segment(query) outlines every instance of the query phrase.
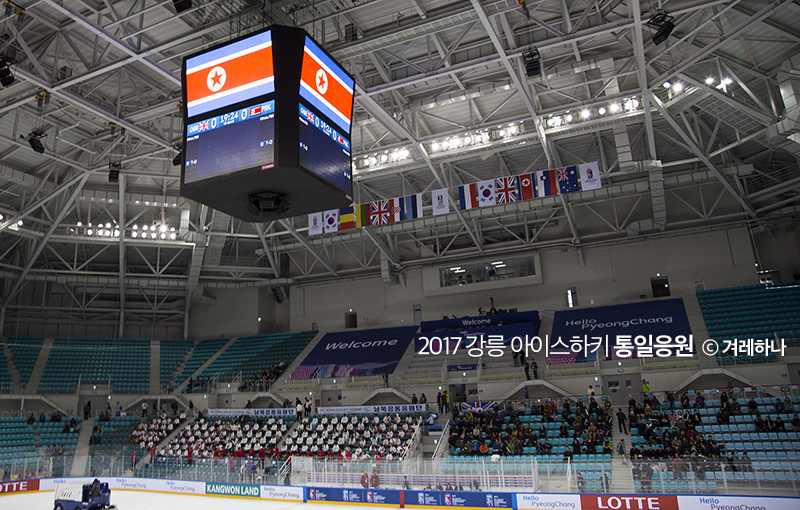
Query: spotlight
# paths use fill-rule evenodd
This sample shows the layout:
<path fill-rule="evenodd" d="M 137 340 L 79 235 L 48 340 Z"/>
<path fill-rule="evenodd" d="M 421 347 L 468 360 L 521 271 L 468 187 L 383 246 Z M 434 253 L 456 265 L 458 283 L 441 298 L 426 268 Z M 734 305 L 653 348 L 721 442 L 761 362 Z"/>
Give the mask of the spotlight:
<path fill-rule="evenodd" d="M 566 122 L 572 122 L 573 120 L 573 115 L 571 114 L 567 114 L 564 118 Z"/>
<path fill-rule="evenodd" d="M 42 130 L 38 130 L 30 133 L 28 137 L 28 141 L 32 149 L 36 152 L 42 154 L 45 152 L 45 146 L 41 140 L 45 135 Z"/>
<path fill-rule="evenodd" d="M 541 75 L 541 58 L 538 51 L 535 47 L 531 47 L 522 53 L 527 77 L 537 77 Z"/>
<path fill-rule="evenodd" d="M 601 107 L 598 109 L 598 113 L 601 115 L 605 115 L 607 111 L 605 107 Z"/>
<path fill-rule="evenodd" d="M 172 159 L 172 162 L 173 166 L 181 166 L 182 162 L 183 155 L 182 151 L 179 150 L 178 154 Z"/>
<path fill-rule="evenodd" d="M 15 79 L 8 67 L 8 62 L 3 58 L 0 62 L 0 83 L 3 87 L 7 87 L 14 83 Z"/>
<path fill-rule="evenodd" d="M 683 84 L 681 83 L 675 83 L 672 87 L 673 91 L 677 93 L 681 92 L 683 89 Z"/>
<path fill-rule="evenodd" d="M 647 22 L 647 24 L 659 28 L 652 37 L 653 43 L 657 45 L 665 42 L 674 29 L 675 28 L 673 16 L 669 15 L 667 11 L 663 9 L 655 10 L 655 14 Z"/>
<path fill-rule="evenodd" d="M 110 162 L 109 167 L 108 182 L 115 183 L 119 182 L 119 178 L 120 170 L 122 169 L 121 162 Z"/>
<path fill-rule="evenodd" d="M 614 103 L 610 105 L 610 110 L 612 113 L 616 113 L 620 111 L 620 106 L 618 103 Z"/>
<path fill-rule="evenodd" d="M 709 77 L 705 79 L 706 86 L 707 85 L 711 85 L 714 83 L 715 79 L 713 77 Z"/>
<path fill-rule="evenodd" d="M 584 119 L 588 119 L 591 115 L 591 111 L 587 109 L 584 109 L 581 113 L 581 117 Z"/>
<path fill-rule="evenodd" d="M 668 89 L 671 85 L 672 84 L 668 81 L 667 81 L 662 84 L 663 88 Z"/>
<path fill-rule="evenodd" d="M 192 8 L 193 6 L 192 0 L 172 0 L 177 14 L 181 13 Z"/>
<path fill-rule="evenodd" d="M 132 231 L 131 235 L 133 238 L 137 238 L 138 236 L 138 232 L 136 231 Z"/>

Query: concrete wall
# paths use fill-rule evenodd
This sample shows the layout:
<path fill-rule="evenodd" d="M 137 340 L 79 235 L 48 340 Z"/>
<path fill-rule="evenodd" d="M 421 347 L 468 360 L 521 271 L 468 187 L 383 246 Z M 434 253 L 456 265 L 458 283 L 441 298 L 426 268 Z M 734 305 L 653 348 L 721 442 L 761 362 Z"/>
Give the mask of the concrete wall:
<path fill-rule="evenodd" d="M 490 295 L 498 308 L 541 309 L 565 307 L 566 288 L 576 286 L 580 306 L 611 304 L 621 301 L 637 299 L 642 295 L 651 296 L 650 278 L 659 273 L 670 278 L 672 295 L 692 294 L 695 281 L 703 281 L 707 288 L 752 284 L 757 282 L 755 266 L 749 235 L 745 229 L 739 228 L 686 236 L 652 239 L 583 249 L 584 265 L 574 249 L 553 249 L 540 251 L 542 283 L 487 292 L 470 290 L 468 285 L 461 287 L 463 293 L 453 296 L 425 296 L 423 289 L 423 270 L 414 268 L 406 271 L 406 287 L 384 283 L 379 277 L 294 287 L 290 301 L 292 330 L 309 329 L 315 321 L 322 330 L 340 330 L 344 328 L 344 313 L 351 308 L 358 313 L 359 327 L 376 327 L 413 323 L 413 304 L 421 303 L 423 320 L 439 319 L 443 315 L 476 315 L 479 307 L 488 308 Z"/>
<path fill-rule="evenodd" d="M 216 305 L 209 305 L 201 303 L 192 304 L 189 314 L 189 337 L 198 339 L 225 336 L 237 336 L 258 334 L 259 325 L 259 289 L 254 288 L 246 289 L 206 289 L 205 294 L 216 299 Z"/>

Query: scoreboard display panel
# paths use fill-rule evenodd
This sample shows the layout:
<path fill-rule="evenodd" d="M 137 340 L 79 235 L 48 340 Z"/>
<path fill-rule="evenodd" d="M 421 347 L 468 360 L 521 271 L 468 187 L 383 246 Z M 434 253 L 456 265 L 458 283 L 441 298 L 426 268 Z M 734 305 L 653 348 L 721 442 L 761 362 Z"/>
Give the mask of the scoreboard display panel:
<path fill-rule="evenodd" d="M 300 145 L 299 164 L 326 179 L 348 194 L 352 194 L 352 177 L 350 165 L 351 160 L 349 137 L 346 137 L 331 126 L 321 117 L 317 115 L 306 106 L 300 103 L 299 111 L 300 131 Z"/>
<path fill-rule="evenodd" d="M 185 145 L 184 182 L 189 183 L 246 168 L 259 167 L 263 170 L 274 166 L 274 100 L 272 100 L 200 120 L 188 125 Z M 226 151 L 221 151 L 218 147 L 225 147 Z"/>
<path fill-rule="evenodd" d="M 351 144 L 351 126 L 355 80 L 302 29 L 276 25 L 186 56 L 183 63 L 183 82 L 184 126 L 181 195 L 245 221 L 260 222 L 348 206 L 352 203 Z"/>
<path fill-rule="evenodd" d="M 185 77 L 186 111 L 189 118 L 272 93 L 275 89 L 273 64 L 271 31 L 266 31 L 234 42 L 216 49 L 186 59 L 184 63 Z"/>
<path fill-rule="evenodd" d="M 301 99 L 299 116 L 300 144 L 299 165 L 323 177 L 343 191 L 348 195 L 352 195 L 352 184 L 350 144 L 354 80 L 309 37 L 305 37 L 299 94 Z"/>

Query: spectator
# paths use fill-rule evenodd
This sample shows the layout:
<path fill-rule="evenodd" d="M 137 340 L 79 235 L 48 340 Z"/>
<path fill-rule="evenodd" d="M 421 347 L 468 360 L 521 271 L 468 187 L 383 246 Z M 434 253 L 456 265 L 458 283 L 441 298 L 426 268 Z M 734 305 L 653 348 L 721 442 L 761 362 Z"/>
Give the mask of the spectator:
<path fill-rule="evenodd" d="M 531 367 L 533 372 L 533 376 L 534 380 L 538 380 L 539 379 L 538 370 L 538 364 L 534 358 L 531 363 Z"/>
<path fill-rule="evenodd" d="M 616 415 L 618 423 L 619 431 L 627 435 L 627 417 L 621 408 L 620 408 Z"/>
<path fill-rule="evenodd" d="M 388 388 L 389 386 L 389 375 L 387 371 L 388 370 L 384 370 L 382 375 L 383 379 L 384 388 Z"/>
<path fill-rule="evenodd" d="M 418 399 L 415 393 L 412 393 L 411 404 L 416 404 L 418 403 Z"/>
<path fill-rule="evenodd" d="M 526 380 L 530 380 L 530 364 L 527 360 L 523 362 L 524 373 L 525 373 Z"/>
<path fill-rule="evenodd" d="M 642 382 L 642 392 L 643 394 L 647 394 L 650 393 L 650 387 L 649 382 L 643 379 Z"/>

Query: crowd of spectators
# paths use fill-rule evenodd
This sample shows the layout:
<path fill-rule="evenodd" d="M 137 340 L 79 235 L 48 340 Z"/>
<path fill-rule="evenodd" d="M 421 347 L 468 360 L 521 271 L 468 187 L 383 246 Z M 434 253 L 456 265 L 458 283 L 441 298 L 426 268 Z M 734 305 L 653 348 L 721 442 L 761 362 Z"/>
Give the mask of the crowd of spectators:
<path fill-rule="evenodd" d="M 422 416 L 417 414 L 402 417 L 397 414 L 393 416 L 388 414 L 381 417 L 377 415 L 370 417 L 365 415 L 343 416 L 318 416 L 303 418 L 298 428 L 286 439 L 285 446 L 289 453 L 303 455 L 340 457 L 347 460 L 361 460 L 382 458 L 388 460 L 404 455 L 412 441 L 415 430 L 422 425 Z"/>
<path fill-rule="evenodd" d="M 162 409 L 157 417 L 149 421 L 140 423 L 130 436 L 130 442 L 136 444 L 141 450 L 150 450 L 154 448 L 159 444 L 177 427 L 187 418 L 185 411 L 181 411 L 176 413 L 170 413 L 166 409 Z"/>
<path fill-rule="evenodd" d="M 158 450 L 157 456 L 182 457 L 191 461 L 196 458 L 253 458 L 264 459 L 266 455 L 277 454 L 277 447 L 288 426 L 281 418 L 270 417 L 265 420 L 241 416 L 233 420 L 212 419 L 207 417 L 200 417 L 193 423 L 185 428 L 165 446 Z"/>
<path fill-rule="evenodd" d="M 288 366 L 288 361 L 281 361 L 281 362 L 267 369 L 263 370 L 261 374 L 248 381 L 243 382 L 239 387 L 239 391 L 246 392 L 268 391 L 270 387 L 282 374 Z"/>
<path fill-rule="evenodd" d="M 455 409 L 448 446 L 463 455 L 514 455 L 523 453 L 525 447 L 532 448 L 533 454 L 548 455 L 552 453 L 553 448 L 548 437 L 546 423 L 560 423 L 558 429 L 558 437 L 563 438 L 573 437 L 572 444 L 566 449 L 565 458 L 584 453 L 596 453 L 599 447 L 606 453 L 611 453 L 611 407 L 605 404 L 600 405 L 596 398 L 589 398 L 587 404 L 579 400 L 574 406 L 568 400 L 560 408 L 555 401 L 526 406 L 519 410 L 509 406 L 495 411 L 458 413 Z M 524 422 L 519 419 L 522 414 L 528 414 L 527 409 L 533 416 L 541 416 L 541 421 L 533 422 Z"/>

